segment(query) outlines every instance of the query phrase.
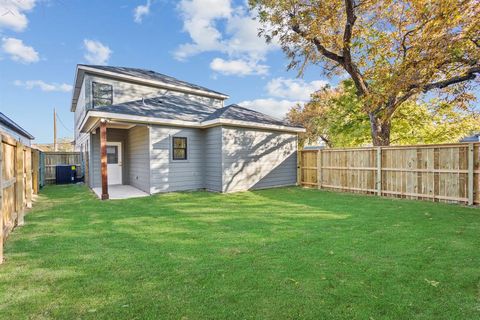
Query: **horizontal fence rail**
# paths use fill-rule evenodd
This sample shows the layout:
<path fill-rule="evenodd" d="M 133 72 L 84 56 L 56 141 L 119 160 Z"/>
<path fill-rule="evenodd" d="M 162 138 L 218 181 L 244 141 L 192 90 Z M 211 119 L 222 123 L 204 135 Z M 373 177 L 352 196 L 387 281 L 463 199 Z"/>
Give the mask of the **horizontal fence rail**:
<path fill-rule="evenodd" d="M 479 157 L 480 143 L 462 143 L 456 144 L 402 146 L 311 150 L 305 150 L 299 151 L 299 176 L 300 184 L 307 187 L 371 194 L 403 198 L 446 202 L 463 203 L 471 205 L 480 203 L 480 162 Z"/>

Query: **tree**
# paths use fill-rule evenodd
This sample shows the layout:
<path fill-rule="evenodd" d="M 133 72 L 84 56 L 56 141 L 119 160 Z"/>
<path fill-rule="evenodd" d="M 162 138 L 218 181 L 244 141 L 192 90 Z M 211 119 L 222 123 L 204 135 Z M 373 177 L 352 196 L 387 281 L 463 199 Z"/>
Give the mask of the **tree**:
<path fill-rule="evenodd" d="M 360 146 L 370 144 L 369 117 L 360 111 L 364 108 L 356 93 L 356 89 L 351 79 L 343 82 L 336 88 L 325 88 L 312 95 L 312 99 L 307 103 L 293 107 L 286 116 L 292 124 L 305 126 L 307 132 L 300 136 L 301 145 L 305 142 L 314 144 L 320 139 L 330 147 L 339 147 Z M 456 142 L 463 137 L 472 133 L 480 127 L 480 118 L 477 112 L 466 110 L 461 106 L 432 99 L 429 103 L 412 101 L 405 102 L 392 117 L 391 122 L 392 127 L 391 142 L 397 144 L 438 143 Z"/>
<path fill-rule="evenodd" d="M 329 75 L 347 74 L 354 83 L 358 98 L 362 100 L 362 112 L 368 116 L 373 145 L 390 145 L 392 117 L 405 102 L 415 100 L 421 95 L 434 91 L 436 95 L 447 101 L 456 101 L 465 105 L 474 97 L 470 94 L 471 86 L 479 83 L 475 80 L 480 71 L 480 6 L 478 0 L 444 0 L 440 1 L 422 0 L 343 0 L 249 0 L 251 8 L 259 13 L 261 25 L 260 33 L 269 42 L 276 39 L 290 60 L 289 68 L 297 68 L 300 76 L 309 64 L 322 64 Z"/>
<path fill-rule="evenodd" d="M 300 135 L 300 142 L 303 146 L 304 142 L 316 144 L 319 139 L 323 141 L 328 147 L 338 147 L 357 146 L 367 144 L 369 140 L 368 119 L 363 113 L 359 112 L 363 107 L 355 93 L 355 87 L 351 81 L 346 81 L 336 88 L 327 87 L 320 90 L 313 94 L 310 101 L 304 104 L 298 104 L 289 110 L 287 116 L 287 120 L 294 125 L 301 125 L 306 128 L 306 132 Z"/>

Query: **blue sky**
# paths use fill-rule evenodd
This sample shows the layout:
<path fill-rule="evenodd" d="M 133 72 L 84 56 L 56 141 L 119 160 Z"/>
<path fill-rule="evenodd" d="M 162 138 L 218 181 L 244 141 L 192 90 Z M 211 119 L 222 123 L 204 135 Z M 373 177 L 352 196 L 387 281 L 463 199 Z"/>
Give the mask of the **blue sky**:
<path fill-rule="evenodd" d="M 0 0 L 0 110 L 34 135 L 38 143 L 51 142 L 53 137 L 52 126 L 52 111 L 55 106 L 62 123 L 58 123 L 59 137 L 73 137 L 73 115 L 69 112 L 72 87 L 76 63 L 88 63 L 147 68 L 216 90 L 230 95 L 229 103 L 238 103 L 280 117 L 296 102 L 308 99 L 308 95 L 331 80 L 322 77 L 320 67 L 310 68 L 302 79 L 296 79 L 296 71 L 286 71 L 287 60 L 276 45 L 268 45 L 256 37 L 256 25 L 246 9 L 245 1 L 221 0 L 141 0 L 137 1 L 131 0 Z"/>

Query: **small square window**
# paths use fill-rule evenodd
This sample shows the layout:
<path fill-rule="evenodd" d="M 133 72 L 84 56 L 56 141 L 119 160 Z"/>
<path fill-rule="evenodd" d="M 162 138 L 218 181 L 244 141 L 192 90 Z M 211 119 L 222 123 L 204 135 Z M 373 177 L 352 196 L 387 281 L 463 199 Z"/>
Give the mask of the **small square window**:
<path fill-rule="evenodd" d="M 173 155 L 172 159 L 175 160 L 187 160 L 187 138 L 185 137 L 173 137 L 172 142 L 172 147 Z"/>
<path fill-rule="evenodd" d="M 107 164 L 118 164 L 118 146 L 107 146 Z"/>

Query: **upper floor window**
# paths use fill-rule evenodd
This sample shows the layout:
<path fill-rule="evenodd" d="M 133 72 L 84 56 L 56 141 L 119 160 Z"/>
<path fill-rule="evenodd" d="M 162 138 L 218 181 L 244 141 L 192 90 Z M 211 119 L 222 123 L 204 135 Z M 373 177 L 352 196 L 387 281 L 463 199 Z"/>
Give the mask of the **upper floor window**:
<path fill-rule="evenodd" d="M 173 137 L 172 141 L 173 159 L 174 160 L 187 160 L 187 138 L 185 137 Z"/>
<path fill-rule="evenodd" d="M 92 85 L 92 95 L 93 107 L 99 106 L 110 105 L 113 103 L 113 89 L 112 85 L 108 84 L 93 82 Z"/>

